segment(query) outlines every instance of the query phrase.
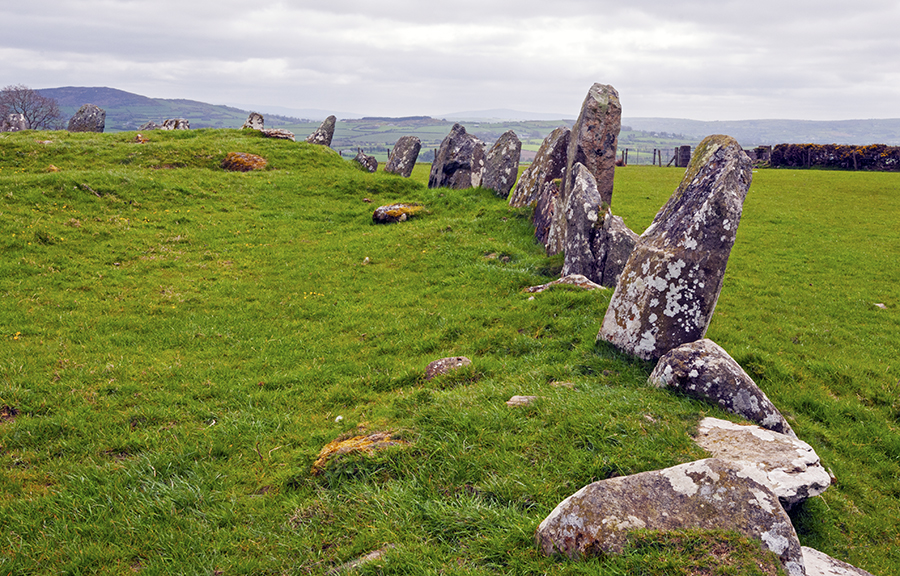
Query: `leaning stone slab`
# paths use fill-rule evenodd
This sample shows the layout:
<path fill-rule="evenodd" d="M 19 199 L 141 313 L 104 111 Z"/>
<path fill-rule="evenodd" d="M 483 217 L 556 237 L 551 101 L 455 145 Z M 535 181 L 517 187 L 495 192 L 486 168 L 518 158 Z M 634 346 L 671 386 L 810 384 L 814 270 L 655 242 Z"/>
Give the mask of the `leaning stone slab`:
<path fill-rule="evenodd" d="M 463 126 L 457 123 L 451 129 L 450 133 L 443 140 L 432 164 L 428 184 L 428 188 L 441 188 L 464 189 L 481 186 L 485 162 L 485 156 L 484 143 L 474 136 L 468 134 Z"/>
<path fill-rule="evenodd" d="M 750 160 L 735 140 L 727 136 L 709 136 L 699 145 L 680 185 L 640 238 L 622 272 L 606 313 L 598 338 L 608 341 L 624 351 L 646 360 L 655 360 L 676 346 L 703 338 L 715 308 L 731 249 L 734 243 L 745 197 L 749 189 L 752 173 Z"/>
<path fill-rule="evenodd" d="M 263 130 L 264 128 L 264 117 L 260 114 L 256 112 L 251 112 L 246 120 L 240 129 Z"/>
<path fill-rule="evenodd" d="M 706 459 L 661 470 L 608 479 L 590 484 L 561 502 L 539 526 L 536 533 L 536 543 L 546 556 L 559 553 L 575 559 L 603 554 L 614 554 L 623 552 L 629 532 L 638 529 L 662 530 L 703 529 L 733 530 L 761 542 L 762 546 L 776 554 L 790 576 L 805 576 L 800 544 L 789 518 L 776 497 L 765 485 L 748 476 L 741 468 L 730 462 L 717 459 Z"/>
<path fill-rule="evenodd" d="M 531 164 L 523 172 L 509 198 L 509 205 L 515 207 L 524 207 L 536 202 L 547 183 L 563 177 L 566 166 L 570 130 L 565 127 L 557 127 L 544 140 Z"/>
<path fill-rule="evenodd" d="M 332 115 L 327 117 L 315 131 L 307 137 L 306 142 L 308 143 L 330 147 L 332 142 L 336 123 L 336 117 Z"/>
<path fill-rule="evenodd" d="M 796 438 L 764 429 L 754 425 L 741 425 L 714 418 L 708 417 L 701 420 L 695 442 L 716 458 L 732 461 L 742 468 L 744 473 L 770 488 L 780 500 L 784 508 L 788 509 L 808 498 L 816 496 L 825 491 L 831 484 L 830 475 L 821 464 L 818 456 L 810 445 Z"/>
<path fill-rule="evenodd" d="M 807 576 L 873 576 L 871 573 L 841 561 L 835 559 L 823 553 L 811 548 L 803 546 L 802 549 Z"/>
<path fill-rule="evenodd" d="M 105 122 L 106 112 L 97 106 L 92 104 L 85 104 L 75 113 L 69 121 L 67 129 L 70 132 L 91 132 L 102 133 L 105 128 Z"/>
<path fill-rule="evenodd" d="M 378 164 L 377 159 L 373 156 L 367 155 L 360 149 L 358 149 L 358 153 L 353 160 L 362 168 L 371 173 L 373 173 L 377 171 Z"/>
<path fill-rule="evenodd" d="M 686 394 L 715 404 L 765 428 L 796 438 L 795 433 L 779 411 L 752 379 L 726 351 L 709 339 L 703 339 L 673 348 L 660 358 L 648 381 L 656 387 L 672 387 Z"/>
<path fill-rule="evenodd" d="M 392 149 L 387 163 L 384 170 L 386 172 L 400 175 L 406 178 L 410 178 L 412 170 L 415 166 L 421 147 L 421 142 L 419 138 L 415 136 L 403 136 L 397 141 Z"/>
<path fill-rule="evenodd" d="M 500 136 L 487 153 L 481 187 L 495 191 L 496 195 L 505 199 L 509 196 L 511 190 L 517 179 L 522 143 L 513 131 L 509 130 Z"/>

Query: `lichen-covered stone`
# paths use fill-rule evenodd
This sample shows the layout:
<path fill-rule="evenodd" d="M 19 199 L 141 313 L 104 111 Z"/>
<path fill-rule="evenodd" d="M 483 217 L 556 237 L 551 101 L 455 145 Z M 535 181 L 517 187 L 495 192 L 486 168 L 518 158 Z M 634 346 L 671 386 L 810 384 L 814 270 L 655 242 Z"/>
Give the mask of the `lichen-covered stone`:
<path fill-rule="evenodd" d="M 621 105 L 617 91 L 610 85 L 595 83 L 590 89 L 584 101 L 578 118 L 571 131 L 567 156 L 567 172 L 571 178 L 571 169 L 577 163 L 581 163 L 594 175 L 600 196 L 607 205 L 611 205 L 618 137 L 621 127 Z M 564 190 L 566 196 L 571 189 L 571 183 L 567 183 Z"/>
<path fill-rule="evenodd" d="M 384 172 L 396 174 L 409 178 L 414 167 L 421 149 L 421 142 L 419 138 L 415 136 L 403 136 L 397 141 L 392 149 L 387 163 L 384 168 Z"/>
<path fill-rule="evenodd" d="M 799 542 L 790 520 L 775 496 L 767 486 L 748 476 L 734 463 L 717 459 L 706 459 L 661 470 L 608 479 L 590 484 L 561 502 L 539 526 L 536 533 L 536 543 L 545 555 L 560 553 L 575 559 L 597 555 L 622 553 L 629 532 L 639 529 L 660 530 L 705 529 L 733 530 L 758 541 L 778 556 L 790 576 L 804 576 L 803 560 Z"/>
<path fill-rule="evenodd" d="M 513 131 L 510 130 L 502 134 L 490 149 L 486 155 L 484 171 L 481 186 L 494 191 L 496 195 L 506 199 L 517 179 L 522 143 Z"/>
<path fill-rule="evenodd" d="M 802 550 L 806 572 L 806 576 L 873 576 L 871 573 L 841 561 L 835 559 L 817 550 L 803 546 Z"/>
<path fill-rule="evenodd" d="M 535 240 L 545 247 L 548 255 L 558 254 L 563 248 L 562 237 L 563 230 L 555 222 L 555 215 L 563 210 L 561 203 L 561 196 L 560 179 L 545 182 L 535 204 L 532 220 L 535 230 Z"/>
<path fill-rule="evenodd" d="M 373 214 L 373 222 L 377 224 L 387 224 L 391 223 L 404 222 L 420 213 L 425 208 L 421 204 L 413 203 L 397 203 L 376 208 Z"/>
<path fill-rule="evenodd" d="M 288 140 L 291 141 L 295 141 L 295 135 L 291 132 L 285 129 L 271 128 L 273 129 L 262 129 L 260 130 L 263 135 L 268 138 Z"/>
<path fill-rule="evenodd" d="M 789 424 L 779 411 L 752 379 L 726 351 L 709 339 L 701 339 L 672 349 L 661 357 L 649 378 L 649 382 L 657 387 L 672 387 L 686 394 L 712 403 L 770 430 L 796 437 Z"/>
<path fill-rule="evenodd" d="M 566 167 L 570 130 L 565 127 L 557 127 L 543 141 L 533 161 L 523 172 L 509 198 L 509 205 L 515 207 L 523 207 L 536 203 L 546 184 L 563 177 Z"/>
<path fill-rule="evenodd" d="M 256 112 L 251 112 L 246 120 L 240 129 L 245 129 L 258 130 L 260 131 L 264 129 L 264 117 L 260 114 Z"/>
<path fill-rule="evenodd" d="M 583 164 L 577 163 L 572 166 L 571 180 L 573 184 L 565 210 L 566 222 L 566 235 L 564 249 L 564 263 L 561 275 L 580 274 L 599 284 L 599 255 L 594 253 L 596 237 L 606 213 L 594 177 Z"/>
<path fill-rule="evenodd" d="M 373 173 L 377 171 L 378 164 L 377 160 L 374 156 L 366 155 L 360 148 L 357 154 L 354 159 L 357 164 L 368 172 Z"/>
<path fill-rule="evenodd" d="M 444 358 L 430 362 L 426 368 L 426 380 L 430 380 L 439 375 L 449 373 L 447 372 L 469 366 L 473 363 L 469 358 L 462 356 L 454 357 Z"/>
<path fill-rule="evenodd" d="M 235 152 L 231 152 L 226 155 L 221 164 L 222 168 L 231 171 L 247 172 L 254 170 L 261 170 L 267 165 L 267 161 L 263 157 L 249 153 Z"/>
<path fill-rule="evenodd" d="M 0 132 L 16 132 L 26 130 L 28 129 L 28 122 L 23 114 L 15 113 L 10 113 L 4 118 L 0 119 Z"/>
<path fill-rule="evenodd" d="M 485 163 L 485 148 L 484 143 L 474 136 L 468 134 L 463 126 L 457 123 L 451 129 L 450 133 L 445 137 L 440 146 L 431 167 L 428 188 L 441 188 L 464 189 L 481 186 Z"/>
<path fill-rule="evenodd" d="M 79 109 L 72 117 L 69 121 L 67 129 L 70 132 L 91 132 L 102 133 L 105 128 L 105 122 L 106 112 L 97 106 L 92 104 L 84 104 Z"/>
<path fill-rule="evenodd" d="M 315 131 L 307 137 L 306 142 L 308 143 L 330 147 L 332 142 L 336 123 L 336 117 L 332 115 L 327 117 Z"/>
<path fill-rule="evenodd" d="M 731 249 L 734 243 L 743 205 L 752 177 L 749 159 L 735 140 L 727 136 L 709 136 L 699 145 L 680 185 L 640 238 L 622 272 L 603 321 L 598 339 L 606 340 L 623 350 L 644 359 L 657 359 L 676 346 L 703 338 L 715 308 Z"/>
<path fill-rule="evenodd" d="M 604 286 L 613 287 L 617 286 L 618 279 L 639 239 L 638 235 L 626 226 L 622 217 L 614 215 L 607 210 L 604 214 L 603 224 L 595 241 L 595 252 L 598 257 L 599 282 Z"/>
<path fill-rule="evenodd" d="M 571 275 L 567 275 L 557 280 L 541 285 L 529 287 L 524 290 L 527 293 L 539 293 L 544 291 L 553 286 L 566 285 L 588 290 L 605 289 L 602 285 L 593 282 L 583 275 L 575 274 Z"/>
<path fill-rule="evenodd" d="M 139 131 L 143 131 L 158 130 L 162 128 L 162 125 L 157 123 L 153 121 L 147 121 L 139 127 Z"/>
<path fill-rule="evenodd" d="M 378 432 L 369 435 L 334 441 L 323 447 L 311 469 L 312 475 L 317 475 L 323 472 L 336 460 L 343 456 L 354 454 L 370 454 L 386 448 L 404 446 L 409 444 L 403 440 L 398 438 L 391 432 Z"/>
<path fill-rule="evenodd" d="M 753 425 L 742 425 L 709 417 L 701 420 L 695 442 L 716 458 L 732 461 L 747 475 L 770 488 L 779 499 L 783 507 L 788 510 L 805 499 L 819 495 L 831 485 L 830 475 L 821 464 L 819 458 L 811 446 L 795 437 L 782 434 Z"/>
<path fill-rule="evenodd" d="M 176 118 L 174 119 L 168 119 L 163 122 L 159 129 L 162 130 L 190 130 L 190 124 L 189 120 L 182 118 Z"/>

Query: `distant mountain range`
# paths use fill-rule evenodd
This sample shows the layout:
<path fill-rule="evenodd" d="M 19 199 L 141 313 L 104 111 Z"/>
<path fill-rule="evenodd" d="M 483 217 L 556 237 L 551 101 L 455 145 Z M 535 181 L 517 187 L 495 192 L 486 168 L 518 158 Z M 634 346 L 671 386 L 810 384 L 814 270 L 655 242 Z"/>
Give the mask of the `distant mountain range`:
<path fill-rule="evenodd" d="M 266 114 L 266 124 L 271 127 L 292 126 L 304 121 L 316 122 L 333 113 L 341 120 L 359 119 L 364 115 L 312 109 L 299 109 L 271 106 L 241 107 L 209 104 L 192 100 L 151 98 L 111 88 L 101 87 L 63 87 L 38 90 L 42 95 L 56 99 L 65 115 L 70 116 L 83 104 L 92 103 L 107 111 L 107 131 L 122 131 L 135 130 L 148 121 L 160 122 L 168 118 L 188 118 L 192 127 L 239 128 L 246 119 L 250 109 Z M 683 119 L 642 117 L 622 119 L 622 126 L 641 131 L 679 134 L 694 140 L 713 134 L 727 134 L 735 138 L 745 147 L 778 143 L 857 144 L 875 144 L 900 145 L 900 118 L 832 121 L 778 120 L 704 121 Z M 574 119 L 561 114 L 534 113 L 506 109 L 446 113 L 436 117 L 449 121 L 470 121 L 488 123 L 559 120 L 560 124 L 571 124 Z"/>

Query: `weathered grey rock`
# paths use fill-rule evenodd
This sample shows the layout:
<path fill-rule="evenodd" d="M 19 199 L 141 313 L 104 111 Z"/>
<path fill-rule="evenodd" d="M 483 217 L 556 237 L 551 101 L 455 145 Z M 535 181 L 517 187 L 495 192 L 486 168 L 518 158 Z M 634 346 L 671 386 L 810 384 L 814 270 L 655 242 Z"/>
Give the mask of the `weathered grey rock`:
<path fill-rule="evenodd" d="M 152 121 L 147 121 L 146 123 L 142 124 L 139 128 L 140 131 L 158 130 L 162 128 L 162 125 Z"/>
<path fill-rule="evenodd" d="M 575 163 L 572 167 L 571 181 L 573 182 L 566 207 L 566 233 L 564 249 L 565 257 L 561 275 L 580 274 L 599 284 L 598 257 L 594 252 L 597 231 L 602 225 L 602 219 L 606 212 L 594 178 L 588 169 L 580 163 Z"/>
<path fill-rule="evenodd" d="M 334 133 L 336 121 L 336 117 L 332 115 L 325 119 L 322 123 L 306 140 L 307 143 L 315 144 L 330 147 L 331 145 Z"/>
<path fill-rule="evenodd" d="M 831 477 L 820 462 L 819 458 L 810 445 L 794 437 L 764 429 L 754 425 L 741 425 L 707 416 L 701 421 L 695 441 L 715 458 L 735 462 L 746 475 L 767 486 L 779 499 L 786 510 L 808 498 L 816 496 L 825 491 L 831 484 Z"/>
<path fill-rule="evenodd" d="M 703 338 L 713 314 L 741 215 L 743 202 L 750 185 L 752 174 L 749 160 L 735 140 L 727 136 L 709 136 L 699 145 L 680 185 L 639 240 L 620 276 L 598 336 L 625 351 L 644 359 L 656 359 L 677 346 Z"/>
<path fill-rule="evenodd" d="M 430 380 L 437 376 L 473 364 L 469 358 L 463 356 L 440 359 L 429 363 L 426 369 L 426 380 Z"/>
<path fill-rule="evenodd" d="M 510 407 L 524 407 L 528 406 L 532 404 L 537 400 L 538 396 L 518 395 L 513 395 L 510 399 L 506 401 L 506 405 Z"/>
<path fill-rule="evenodd" d="M 295 141 L 295 135 L 291 132 L 285 129 L 260 129 L 261 133 L 267 138 L 282 139 L 291 141 Z"/>
<path fill-rule="evenodd" d="M 604 220 L 595 242 L 595 252 L 598 258 L 597 268 L 601 271 L 599 283 L 607 287 L 615 287 L 631 253 L 639 240 L 639 236 L 625 225 L 624 220 L 619 216 L 612 215 L 608 210 L 604 214 Z"/>
<path fill-rule="evenodd" d="M 251 112 L 246 120 L 240 129 L 263 130 L 264 128 L 264 117 L 260 114 L 256 112 Z"/>
<path fill-rule="evenodd" d="M 556 214 L 562 211 L 561 200 L 562 191 L 560 187 L 561 179 L 544 182 L 543 188 L 537 199 L 532 217 L 532 222 L 535 228 L 535 239 L 545 247 L 548 255 L 558 254 L 562 249 L 562 234 L 565 229 L 561 229 L 555 218 Z"/>
<path fill-rule="evenodd" d="M 376 208 L 373 214 L 373 222 L 377 224 L 387 224 L 391 223 L 404 222 L 421 212 L 425 208 L 421 204 L 411 203 L 397 203 Z"/>
<path fill-rule="evenodd" d="M 541 285 L 529 287 L 523 290 L 527 293 L 540 293 L 554 286 L 563 285 L 568 285 L 588 290 L 605 289 L 603 286 L 593 282 L 583 275 L 574 274 L 572 275 L 567 275 L 557 280 Z"/>
<path fill-rule="evenodd" d="M 767 486 L 746 475 L 742 469 L 733 463 L 717 459 L 706 459 L 661 470 L 608 479 L 590 484 L 561 502 L 539 526 L 536 533 L 537 544 L 546 556 L 558 553 L 574 558 L 623 552 L 628 532 L 638 529 L 662 530 L 705 529 L 733 530 L 761 542 L 763 547 L 776 553 L 790 576 L 804 576 L 803 560 L 799 541 L 787 515 Z"/>
<path fill-rule="evenodd" d="M 162 125 L 159 129 L 162 130 L 190 130 L 190 124 L 189 120 L 182 118 L 177 118 L 173 119 L 168 119 L 164 121 Z"/>
<path fill-rule="evenodd" d="M 358 149 L 358 153 L 353 160 L 358 163 L 361 167 L 368 171 L 368 172 L 373 173 L 377 171 L 378 164 L 377 159 L 373 156 L 367 155 L 360 149 Z"/>
<path fill-rule="evenodd" d="M 403 136 L 397 141 L 392 149 L 387 163 L 384 169 L 385 172 L 396 174 L 409 178 L 417 160 L 421 147 L 421 142 L 419 138 L 415 136 Z"/>
<path fill-rule="evenodd" d="M 701 339 L 672 349 L 661 357 L 649 378 L 649 382 L 657 387 L 672 387 L 686 394 L 712 403 L 770 430 L 796 437 L 789 424 L 774 405 L 752 379 L 726 351 L 709 339 Z"/>
<path fill-rule="evenodd" d="M 835 559 L 823 553 L 811 548 L 803 546 L 802 550 L 806 572 L 806 576 L 873 576 L 872 574 L 849 564 Z"/>
<path fill-rule="evenodd" d="M 28 122 L 23 114 L 11 113 L 6 118 L 0 119 L 0 132 L 16 132 L 28 129 Z"/>
<path fill-rule="evenodd" d="M 518 170 L 522 144 L 514 132 L 510 130 L 502 134 L 490 149 L 486 155 L 484 171 L 481 187 L 495 191 L 498 197 L 507 198 L 518 176 Z"/>
<path fill-rule="evenodd" d="M 485 162 L 485 145 L 477 138 L 468 134 L 463 126 L 457 123 L 452 127 L 450 132 L 442 142 L 432 164 L 429 179 L 428 188 L 435 188 L 445 187 L 455 189 L 463 189 L 481 186 Z"/>
<path fill-rule="evenodd" d="M 531 164 L 523 172 L 509 198 L 509 205 L 515 207 L 524 207 L 536 202 L 543 191 L 546 183 L 562 178 L 565 173 L 567 158 L 570 130 L 565 127 L 557 127 L 544 140 Z"/>
<path fill-rule="evenodd" d="M 67 130 L 70 132 L 91 132 L 102 133 L 105 128 L 105 122 L 106 112 L 102 109 L 92 104 L 86 104 L 81 106 L 68 122 Z"/>

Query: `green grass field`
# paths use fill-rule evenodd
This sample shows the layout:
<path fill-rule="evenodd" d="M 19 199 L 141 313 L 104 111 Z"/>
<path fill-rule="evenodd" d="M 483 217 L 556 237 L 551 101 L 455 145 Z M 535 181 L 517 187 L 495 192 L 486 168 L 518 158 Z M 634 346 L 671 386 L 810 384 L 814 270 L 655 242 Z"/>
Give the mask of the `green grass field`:
<path fill-rule="evenodd" d="M 385 557 L 356 569 L 358 574 L 774 574 L 772 561 L 754 543 L 725 534 L 641 535 L 624 556 L 577 562 L 543 557 L 532 543 L 535 527 L 559 501 L 592 480 L 656 469 L 703 457 L 689 437 L 704 415 L 733 418 L 709 406 L 645 384 L 652 366 L 594 341 L 611 293 L 558 288 L 529 298 L 522 288 L 554 279 L 562 260 L 546 257 L 532 239 L 529 209 L 511 209 L 487 190 L 426 190 L 428 166 L 419 165 L 411 180 L 360 171 L 328 149 L 231 130 L 152 132 L 148 144 L 134 143 L 134 133 L 84 134 L 21 132 L 0 137 L 0 574 L 321 574 L 385 547 Z M 896 263 L 900 248 L 900 175 L 770 170 L 756 172 L 709 336 L 740 362 L 835 474 L 838 483 L 792 514 L 802 542 L 880 576 L 900 573 L 900 339 Z M 633 166 L 617 170 L 613 207 L 633 230 L 642 232 L 677 185 L 684 170 Z M 410 443 L 372 457 L 344 459 L 316 476 L 309 471 L 321 448 L 334 439 L 389 429 Z M 427 213 L 400 225 L 376 226 L 370 218 L 375 206 L 400 201 L 422 202 Z M 230 151 L 258 153 L 270 161 L 264 172 L 227 173 L 217 166 Z M 427 382 L 423 375 L 427 362 L 453 354 L 471 357 L 472 367 Z M 532 406 L 511 409 L 504 402 L 515 394 L 540 396 Z"/>

